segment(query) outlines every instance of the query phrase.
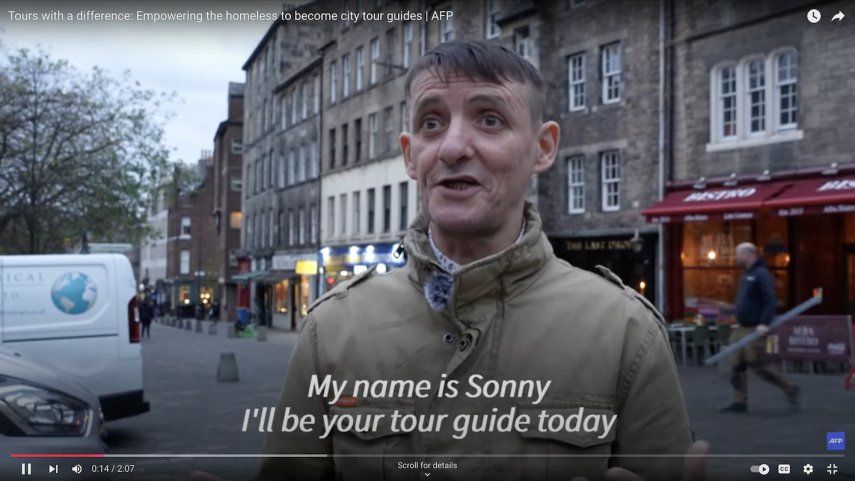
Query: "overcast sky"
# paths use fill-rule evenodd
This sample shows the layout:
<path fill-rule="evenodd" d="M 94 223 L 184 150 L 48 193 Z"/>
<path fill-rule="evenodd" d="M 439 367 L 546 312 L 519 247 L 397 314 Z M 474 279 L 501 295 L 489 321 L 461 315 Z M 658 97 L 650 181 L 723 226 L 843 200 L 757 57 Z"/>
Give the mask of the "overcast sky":
<path fill-rule="evenodd" d="M 97 65 L 118 78 L 126 68 L 146 88 L 164 92 L 175 92 L 181 100 L 170 108 L 175 114 L 166 126 L 165 143 L 175 150 L 173 158 L 195 163 L 203 149 L 211 150 L 216 126 L 226 117 L 228 81 L 244 82 L 242 66 L 269 27 L 269 22 L 177 22 L 156 24 L 135 22 L 115 24 L 104 22 L 81 22 L 13 21 L 9 11 L 44 13 L 53 10 L 76 13 L 83 9 L 102 12 L 135 11 L 160 12 L 253 11 L 280 12 L 282 1 L 225 2 L 201 1 L 163 3 L 138 1 L 104 2 L 65 1 L 59 2 L 12 2 L 0 0 L 0 40 L 7 48 L 24 47 L 34 49 L 39 45 L 53 57 L 64 59 L 77 68 L 86 71 Z"/>

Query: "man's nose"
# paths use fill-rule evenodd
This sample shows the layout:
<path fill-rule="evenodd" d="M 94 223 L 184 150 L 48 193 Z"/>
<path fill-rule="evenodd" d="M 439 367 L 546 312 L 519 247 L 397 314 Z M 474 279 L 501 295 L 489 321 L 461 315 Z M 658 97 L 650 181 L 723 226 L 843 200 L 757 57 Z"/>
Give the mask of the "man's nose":
<path fill-rule="evenodd" d="M 441 145 L 438 154 L 441 161 L 449 165 L 453 165 L 469 159 L 473 156 L 473 150 L 471 142 L 471 130 L 465 121 L 461 119 L 452 119 L 443 137 Z"/>

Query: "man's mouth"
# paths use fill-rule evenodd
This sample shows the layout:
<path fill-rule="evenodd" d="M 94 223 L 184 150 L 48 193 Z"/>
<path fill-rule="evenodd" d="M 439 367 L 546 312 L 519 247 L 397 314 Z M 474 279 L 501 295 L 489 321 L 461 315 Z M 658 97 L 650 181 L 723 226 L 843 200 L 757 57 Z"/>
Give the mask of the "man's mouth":
<path fill-rule="evenodd" d="M 480 185 L 473 177 L 465 176 L 455 176 L 446 178 L 439 181 L 438 185 L 442 186 L 449 189 L 460 191 L 464 191 L 472 187 L 475 187 Z"/>

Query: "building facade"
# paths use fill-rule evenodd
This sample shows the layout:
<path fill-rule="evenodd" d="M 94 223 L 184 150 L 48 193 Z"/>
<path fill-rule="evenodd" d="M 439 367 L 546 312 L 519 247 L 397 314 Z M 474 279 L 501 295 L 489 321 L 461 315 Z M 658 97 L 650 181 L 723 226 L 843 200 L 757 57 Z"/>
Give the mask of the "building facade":
<path fill-rule="evenodd" d="M 741 271 L 734 263 L 734 247 L 745 240 L 757 244 L 775 277 L 780 310 L 792 307 L 810 297 L 815 287 L 823 288 L 825 301 L 811 312 L 822 314 L 850 314 L 855 283 L 855 168 L 852 155 L 855 139 L 851 134 L 851 104 L 855 98 L 851 74 L 855 66 L 855 32 L 825 22 L 810 24 L 805 18 L 810 1 L 761 1 L 748 3 L 673 2 L 674 39 L 673 80 L 673 178 L 664 200 L 646 212 L 651 222 L 665 225 L 668 256 L 668 311 L 675 319 L 700 315 L 726 321 L 732 319 L 733 303 Z M 823 13 L 844 9 L 844 1 L 822 5 Z"/>
<path fill-rule="evenodd" d="M 218 289 L 214 299 L 219 307 L 219 319 L 225 321 L 236 319 L 236 310 L 242 300 L 244 306 L 248 306 L 248 293 L 241 294 L 241 287 L 245 287 L 234 281 L 233 277 L 239 273 L 239 263 L 243 255 L 240 246 L 240 235 L 243 222 L 243 213 L 241 209 L 242 176 L 244 83 L 228 83 L 227 118 L 219 124 L 214 137 L 213 162 L 213 214 L 217 235 L 216 240 L 219 269 L 217 281 Z"/>
<path fill-rule="evenodd" d="M 317 293 L 317 270 L 319 198 L 319 175 L 321 70 L 318 49 L 328 39 L 330 27 L 316 22 L 278 21 L 272 25 L 245 64 L 246 84 L 244 121 L 243 192 L 244 231 L 242 245 L 250 260 L 248 272 L 240 274 L 235 279 L 250 286 L 250 310 L 256 320 L 263 325 L 294 329 Z M 301 12 L 323 7 L 318 3 L 301 6 Z"/>
<path fill-rule="evenodd" d="M 532 25 L 526 28 L 538 51 L 551 53 L 540 58 L 540 68 L 549 87 L 546 118 L 559 122 L 562 135 L 556 163 L 539 181 L 540 202 L 539 208 L 556 255 L 579 267 L 591 270 L 597 265 L 604 265 L 653 302 L 657 301 L 657 227 L 646 223 L 641 211 L 658 200 L 659 166 L 662 147 L 658 136 L 665 123 L 659 115 L 660 57 L 660 2 L 609 2 L 608 6 L 592 1 L 541 2 L 530 16 Z"/>

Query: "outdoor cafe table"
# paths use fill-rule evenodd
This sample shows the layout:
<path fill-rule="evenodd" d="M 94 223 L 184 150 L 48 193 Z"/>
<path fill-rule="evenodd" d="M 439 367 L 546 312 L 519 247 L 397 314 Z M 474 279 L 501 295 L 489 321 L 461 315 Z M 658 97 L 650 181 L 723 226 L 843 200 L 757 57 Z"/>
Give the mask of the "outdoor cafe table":
<path fill-rule="evenodd" d="M 686 366 L 687 350 L 687 340 L 688 334 L 693 332 L 697 326 L 696 324 L 675 323 L 668 324 L 667 330 L 672 333 L 679 334 L 681 347 L 681 363 Z M 710 331 L 714 331 L 718 330 L 716 325 L 709 326 Z"/>

